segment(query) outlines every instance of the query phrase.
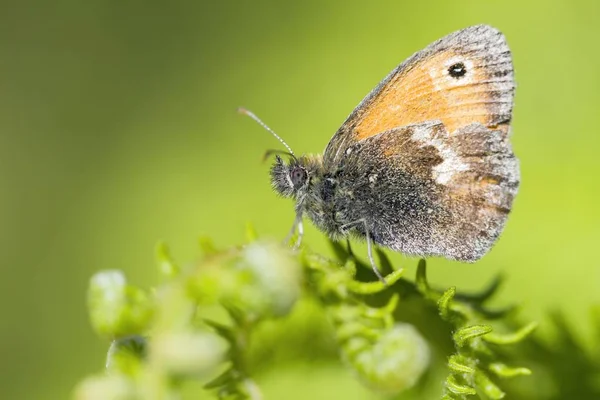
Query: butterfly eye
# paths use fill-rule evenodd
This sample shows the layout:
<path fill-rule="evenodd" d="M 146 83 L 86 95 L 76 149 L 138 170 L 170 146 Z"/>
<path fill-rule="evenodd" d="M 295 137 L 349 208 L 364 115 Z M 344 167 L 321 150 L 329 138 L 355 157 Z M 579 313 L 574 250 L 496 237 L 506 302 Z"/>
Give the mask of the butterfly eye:
<path fill-rule="evenodd" d="M 461 62 L 457 62 L 449 67 L 448 69 L 448 73 L 453 77 L 458 79 L 459 78 L 464 76 L 467 72 L 467 70 L 465 64 Z"/>
<path fill-rule="evenodd" d="M 295 188 L 303 185 L 306 181 L 308 177 L 307 173 L 305 169 L 301 167 L 295 167 L 291 170 L 290 177 L 292 182 Z"/>

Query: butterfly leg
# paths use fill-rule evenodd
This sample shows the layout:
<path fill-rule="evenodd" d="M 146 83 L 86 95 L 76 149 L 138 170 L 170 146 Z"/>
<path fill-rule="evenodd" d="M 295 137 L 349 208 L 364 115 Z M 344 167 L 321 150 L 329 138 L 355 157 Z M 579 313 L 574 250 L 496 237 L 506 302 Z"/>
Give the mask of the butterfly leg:
<path fill-rule="evenodd" d="M 374 259 L 373 254 L 373 245 L 369 230 L 365 219 L 361 219 L 356 221 L 346 224 L 340 227 L 340 231 L 344 234 L 346 234 L 349 228 L 356 225 L 363 224 L 365 232 L 365 235 L 367 243 L 367 247 L 368 257 L 373 270 L 378 279 L 386 285 L 386 281 L 379 271 Z"/>
<path fill-rule="evenodd" d="M 301 244 L 303 237 L 304 233 L 302 217 L 301 214 L 298 218 L 298 224 L 297 222 L 298 232 L 298 236 L 295 244 L 294 247 L 295 250 L 299 248 Z"/>
<path fill-rule="evenodd" d="M 351 247 L 350 239 L 348 238 L 346 239 L 347 247 L 347 251 L 350 257 L 353 258 L 354 258 L 354 253 Z"/>
<path fill-rule="evenodd" d="M 304 232 L 302 218 L 302 214 L 298 214 L 295 219 L 291 229 L 290 230 L 290 231 L 284 240 L 284 244 L 288 244 L 291 239 L 296 231 L 297 228 L 298 230 L 298 236 L 295 243 L 293 247 L 294 249 L 298 249 L 301 243 L 303 236 Z"/>
<path fill-rule="evenodd" d="M 369 260 L 371 264 L 373 270 L 375 274 L 382 283 L 387 284 L 385 279 L 381 274 L 375 262 L 373 255 L 373 249 L 372 251 L 373 246 L 370 234 L 365 222 L 364 227 L 365 225 L 365 229 L 367 244 L 367 251 Z"/>

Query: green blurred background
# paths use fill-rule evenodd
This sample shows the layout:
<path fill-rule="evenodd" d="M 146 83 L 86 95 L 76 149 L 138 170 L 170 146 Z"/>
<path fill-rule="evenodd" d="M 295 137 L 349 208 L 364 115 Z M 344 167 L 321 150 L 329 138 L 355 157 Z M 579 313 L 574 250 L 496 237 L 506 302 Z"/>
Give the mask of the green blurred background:
<path fill-rule="evenodd" d="M 600 172 L 598 118 L 600 107 L 600 4 L 597 0 L 328 2 L 226 1 L 92 1 L 2 1 L 0 15 L 0 205 L 2 255 L 0 353 L 1 399 L 65 399 L 81 377 L 101 370 L 107 343 L 97 338 L 88 325 L 84 296 L 90 275 L 100 269 L 123 268 L 132 282 L 145 286 L 157 282 L 152 250 L 158 238 L 166 240 L 179 260 L 192 260 L 197 253 L 197 235 L 208 232 L 223 247 L 243 241 L 244 224 L 250 220 L 264 236 L 284 237 L 293 220 L 292 204 L 273 195 L 268 182 L 268 166 L 259 162 L 265 149 L 279 146 L 263 129 L 234 111 L 241 104 L 254 111 L 287 140 L 296 152 L 320 152 L 349 112 L 381 78 L 406 57 L 449 32 L 478 23 L 490 23 L 505 32 L 513 53 L 518 86 L 513 131 L 514 148 L 522 163 L 522 187 L 503 237 L 489 255 L 473 266 L 438 260 L 430 262 L 430 278 L 439 285 L 471 289 L 482 287 L 501 271 L 508 277 L 497 303 L 522 302 L 522 318 L 540 320 L 542 334 L 552 335 L 545 314 L 556 307 L 565 311 L 580 340 L 591 345 L 590 305 L 600 302 L 600 269 L 597 262 L 600 214 L 598 203 Z M 329 362 L 310 368 L 300 361 L 262 375 L 258 380 L 271 399 L 299 385 L 316 400 L 349 391 L 349 398 L 375 398 L 353 381 L 349 372 Z M 305 242 L 320 251 L 328 248 L 322 234 L 309 227 Z M 414 272 L 414 261 L 394 254 L 394 260 Z"/>

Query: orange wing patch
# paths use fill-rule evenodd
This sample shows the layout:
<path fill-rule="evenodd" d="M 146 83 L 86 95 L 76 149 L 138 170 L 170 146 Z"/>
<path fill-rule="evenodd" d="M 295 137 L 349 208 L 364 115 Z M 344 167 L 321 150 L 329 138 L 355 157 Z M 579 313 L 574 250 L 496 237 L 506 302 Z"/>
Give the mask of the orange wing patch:
<path fill-rule="evenodd" d="M 449 135 L 453 136 L 462 128 L 471 125 L 502 132 L 502 136 L 507 137 L 512 112 L 514 89 L 514 79 L 511 55 L 505 39 L 501 32 L 489 26 L 479 25 L 455 32 L 433 43 L 423 50 L 416 53 L 391 72 L 357 107 L 333 136 L 325 151 L 323 164 L 334 167 L 353 143 L 399 127 L 427 122 L 440 121 Z"/>
<path fill-rule="evenodd" d="M 432 120 L 440 120 L 450 133 L 472 123 L 480 123 L 485 126 L 492 127 L 498 125 L 497 116 L 504 106 L 512 104 L 512 92 L 510 98 L 504 99 L 498 84 L 509 83 L 512 90 L 512 76 L 493 76 L 488 73 L 481 59 L 467 57 L 456 52 L 445 51 L 437 53 L 404 71 L 400 71 L 390 79 L 376 96 L 361 113 L 354 129 L 357 140 L 366 138 L 392 128 Z M 464 76 L 453 77 L 448 70 L 453 67 L 466 69 Z"/>

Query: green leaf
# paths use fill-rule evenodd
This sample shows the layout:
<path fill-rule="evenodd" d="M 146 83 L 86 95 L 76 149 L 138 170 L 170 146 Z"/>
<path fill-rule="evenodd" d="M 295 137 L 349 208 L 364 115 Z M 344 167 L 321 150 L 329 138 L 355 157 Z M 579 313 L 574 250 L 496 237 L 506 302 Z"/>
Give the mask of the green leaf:
<path fill-rule="evenodd" d="M 475 369 L 465 364 L 467 360 L 463 357 L 458 355 L 451 355 L 448 361 L 448 366 L 452 372 L 468 374 L 473 374 L 475 371 Z"/>
<path fill-rule="evenodd" d="M 164 242 L 159 242 L 156 247 L 156 258 L 159 270 L 162 275 L 168 278 L 173 278 L 179 275 L 180 271 L 178 266 L 174 263 L 171 257 L 169 250 L 167 246 Z"/>
<path fill-rule="evenodd" d="M 491 363 L 489 367 L 490 371 L 496 374 L 497 376 L 507 378 L 519 376 L 526 376 L 531 375 L 531 370 L 527 368 L 521 367 L 509 367 L 502 363 Z"/>
<path fill-rule="evenodd" d="M 495 384 L 485 374 L 479 370 L 474 375 L 475 381 L 475 385 L 489 398 L 493 400 L 497 400 L 501 399 L 505 397 L 505 393 Z"/>
<path fill-rule="evenodd" d="M 204 389 L 216 389 L 222 386 L 224 386 L 233 381 L 237 379 L 237 377 L 233 368 L 234 367 L 230 367 L 215 378 L 204 385 Z"/>
<path fill-rule="evenodd" d="M 476 390 L 472 387 L 466 384 L 459 384 L 454 376 L 450 375 L 446 380 L 446 388 L 451 392 L 455 394 L 462 395 L 475 395 L 477 394 Z"/>
<path fill-rule="evenodd" d="M 380 248 L 376 246 L 375 250 L 379 260 L 379 266 L 382 272 L 393 271 L 395 270 L 389 258 L 385 252 Z"/>
<path fill-rule="evenodd" d="M 440 298 L 437 303 L 440 315 L 445 321 L 449 318 L 450 306 L 450 302 L 454 297 L 456 293 L 456 287 L 451 287 L 444 292 Z"/>
<path fill-rule="evenodd" d="M 462 293 L 458 295 L 458 298 L 465 301 L 473 303 L 483 303 L 491 298 L 497 291 L 503 282 L 503 276 L 499 275 L 489 284 L 490 285 L 479 293 L 469 294 Z"/>
<path fill-rule="evenodd" d="M 416 279 L 416 284 L 418 291 L 426 297 L 428 297 L 431 291 L 427 279 L 427 270 L 426 261 L 422 258 L 418 263 Z"/>
<path fill-rule="evenodd" d="M 214 244 L 213 240 L 209 237 L 204 235 L 199 237 L 198 242 L 200 248 L 202 252 L 205 257 L 218 254 L 218 251 Z"/>
<path fill-rule="evenodd" d="M 349 258 L 353 258 L 352 256 L 342 244 L 338 241 L 330 240 L 329 243 L 335 255 L 336 259 L 340 261 L 341 263 L 345 263 Z"/>
<path fill-rule="evenodd" d="M 528 336 L 536 329 L 538 325 L 536 322 L 532 322 L 515 332 L 514 333 L 502 334 L 495 333 L 487 335 L 484 339 L 488 342 L 496 344 L 513 344 L 519 342 L 523 340 Z"/>
<path fill-rule="evenodd" d="M 456 344 L 460 347 L 464 346 L 467 342 L 475 338 L 480 337 L 489 333 L 492 331 L 492 327 L 488 325 L 474 325 L 459 329 L 454 333 L 453 338 Z"/>
<path fill-rule="evenodd" d="M 237 337 L 234 328 L 209 319 L 204 319 L 205 323 L 212 328 L 222 337 L 231 343 L 236 343 Z"/>
<path fill-rule="evenodd" d="M 246 240 L 250 243 L 255 241 L 258 240 L 258 234 L 253 224 L 249 222 L 246 225 L 246 232 L 245 230 L 246 236 Z"/>
<path fill-rule="evenodd" d="M 362 294 L 362 295 L 378 293 L 384 290 L 388 287 L 392 285 L 400 279 L 403 273 L 403 269 L 399 269 L 392 272 L 388 275 L 384 277 L 387 283 L 380 281 L 365 282 L 361 282 L 354 280 L 348 281 L 348 289 L 352 292 L 356 294 Z"/>
<path fill-rule="evenodd" d="M 106 370 L 112 373 L 120 373 L 132 377 L 138 374 L 141 366 L 147 355 L 147 340 L 139 336 L 131 336 L 118 339 L 112 341 L 107 355 Z"/>

